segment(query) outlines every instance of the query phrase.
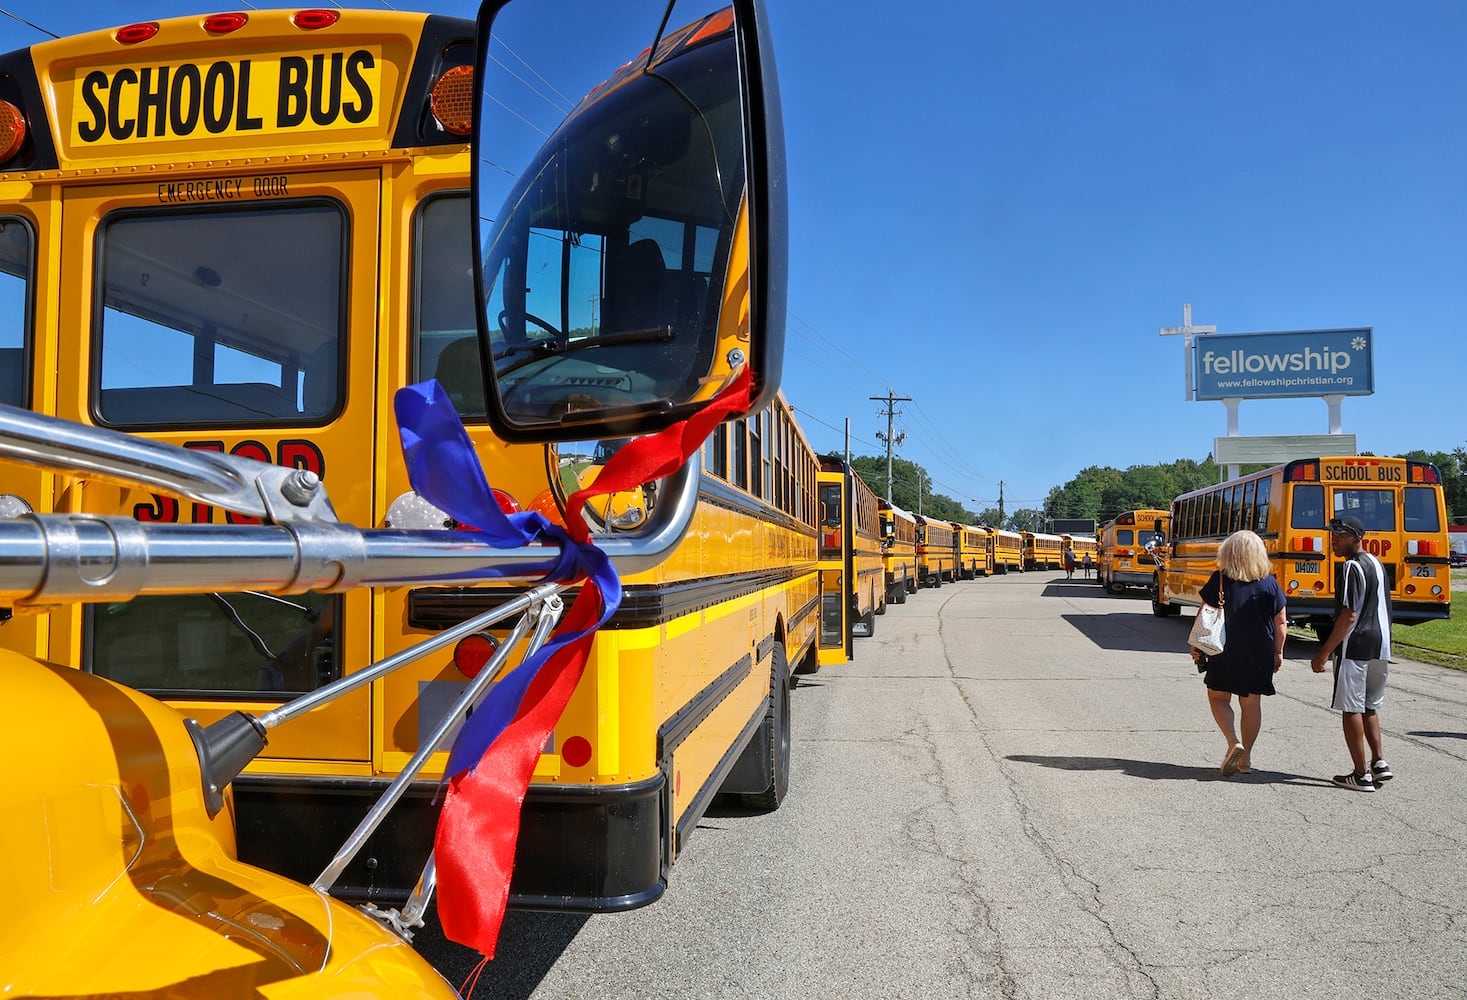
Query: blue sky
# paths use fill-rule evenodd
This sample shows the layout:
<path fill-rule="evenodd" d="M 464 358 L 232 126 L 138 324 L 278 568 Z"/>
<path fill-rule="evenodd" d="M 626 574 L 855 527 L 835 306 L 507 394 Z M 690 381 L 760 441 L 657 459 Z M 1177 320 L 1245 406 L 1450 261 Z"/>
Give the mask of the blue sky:
<path fill-rule="evenodd" d="M 884 422 L 870 396 L 913 396 L 897 423 L 908 435 L 898 454 L 925 465 L 941 491 L 976 509 L 994 503 L 1003 480 L 1007 507 L 1033 506 L 1088 464 L 1128 465 L 1204 457 L 1226 426 L 1222 403 L 1183 401 L 1181 339 L 1158 336 L 1192 302 L 1194 322 L 1229 332 L 1374 327 L 1376 395 L 1345 400 L 1343 428 L 1374 453 L 1467 444 L 1461 332 L 1467 313 L 1467 154 L 1467 5 L 1454 2 L 1043 3 L 936 2 L 898 6 L 855 0 L 769 0 L 784 99 L 790 180 L 790 317 L 784 388 L 817 449 L 839 449 L 843 420 L 850 416 L 856 453 L 876 453 Z M 0 6 L 54 31 L 74 32 L 147 18 L 238 8 L 178 0 L 102 4 L 60 0 L 0 0 Z M 1242 434 L 1324 433 L 1326 406 L 1317 400 L 1244 402 Z M 43 36 L 0 16 L 0 50 L 30 44 Z M 470 3 L 393 0 L 392 6 L 472 16 Z"/>

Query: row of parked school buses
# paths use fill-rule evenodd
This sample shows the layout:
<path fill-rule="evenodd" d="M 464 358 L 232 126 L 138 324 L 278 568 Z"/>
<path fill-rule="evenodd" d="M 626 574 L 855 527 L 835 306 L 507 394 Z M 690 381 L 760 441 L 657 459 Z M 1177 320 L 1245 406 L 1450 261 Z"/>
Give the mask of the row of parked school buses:
<path fill-rule="evenodd" d="M 1099 531 L 1099 583 L 1112 595 L 1136 587 L 1149 593 L 1155 615 L 1169 616 L 1200 603 L 1199 591 L 1216 566 L 1217 548 L 1226 537 L 1239 530 L 1253 530 L 1263 539 L 1275 578 L 1287 599 L 1289 620 L 1322 629 L 1331 623 L 1341 563 L 1329 543 L 1329 521 L 1342 515 L 1358 518 L 1367 530 L 1362 546 L 1382 562 L 1388 580 L 1393 621 L 1401 626 L 1450 617 L 1450 549 L 1442 474 L 1434 464 L 1410 459 L 1369 456 L 1330 456 L 1292 461 L 1177 497 L 1168 509 L 1131 509 L 1104 524 Z"/>
<path fill-rule="evenodd" d="M 1009 531 L 914 514 L 880 498 L 842 459 L 825 456 L 821 470 L 822 568 L 821 663 L 837 662 L 838 637 L 873 634 L 876 616 L 885 613 L 888 604 L 902 604 L 921 588 L 997 574 L 1063 568 L 1068 552 L 1077 565 L 1088 555 L 1093 564 L 1098 557 L 1097 540 L 1088 536 Z M 848 644 L 840 659 L 850 656 Z"/>

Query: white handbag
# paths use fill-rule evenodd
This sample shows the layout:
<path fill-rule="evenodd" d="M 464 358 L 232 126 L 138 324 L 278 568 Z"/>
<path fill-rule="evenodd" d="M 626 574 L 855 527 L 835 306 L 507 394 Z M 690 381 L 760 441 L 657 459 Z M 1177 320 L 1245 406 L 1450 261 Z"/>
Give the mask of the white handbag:
<path fill-rule="evenodd" d="M 1189 646 L 1197 648 L 1205 654 L 1211 656 L 1221 654 L 1225 649 L 1224 577 L 1219 573 L 1219 608 L 1214 608 L 1204 603 L 1200 608 L 1193 622 L 1188 639 Z"/>

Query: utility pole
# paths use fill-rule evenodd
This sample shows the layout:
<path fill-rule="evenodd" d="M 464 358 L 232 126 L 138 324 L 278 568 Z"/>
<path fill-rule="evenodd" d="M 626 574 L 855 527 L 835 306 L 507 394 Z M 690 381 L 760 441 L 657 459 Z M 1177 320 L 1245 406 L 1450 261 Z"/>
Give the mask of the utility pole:
<path fill-rule="evenodd" d="M 887 430 L 884 436 L 878 431 L 877 436 L 883 441 L 886 447 L 887 466 L 886 485 L 886 500 L 892 504 L 892 451 L 894 443 L 898 445 L 905 440 L 905 431 L 893 436 L 893 421 L 895 416 L 900 415 L 902 411 L 895 410 L 894 403 L 900 401 L 911 401 L 911 397 L 895 397 L 893 388 L 889 387 L 887 397 L 868 397 L 873 401 L 885 403 L 885 414 L 887 421 Z"/>
<path fill-rule="evenodd" d="M 1000 519 L 999 528 L 1003 528 L 1006 520 L 1004 496 L 1004 481 L 1000 480 L 999 483 L 1000 488 L 998 502 L 998 511 Z"/>

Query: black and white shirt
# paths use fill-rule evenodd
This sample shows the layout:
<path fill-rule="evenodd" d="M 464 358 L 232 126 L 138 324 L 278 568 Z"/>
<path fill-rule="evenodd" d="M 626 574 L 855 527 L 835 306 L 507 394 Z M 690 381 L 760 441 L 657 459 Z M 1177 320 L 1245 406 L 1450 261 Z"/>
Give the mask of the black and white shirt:
<path fill-rule="evenodd" d="M 1363 550 L 1341 563 L 1341 577 L 1336 592 L 1336 616 L 1346 607 L 1356 612 L 1357 620 L 1340 648 L 1340 657 L 1357 661 L 1376 659 L 1390 660 L 1390 598 L 1386 574 L 1380 560 Z"/>

